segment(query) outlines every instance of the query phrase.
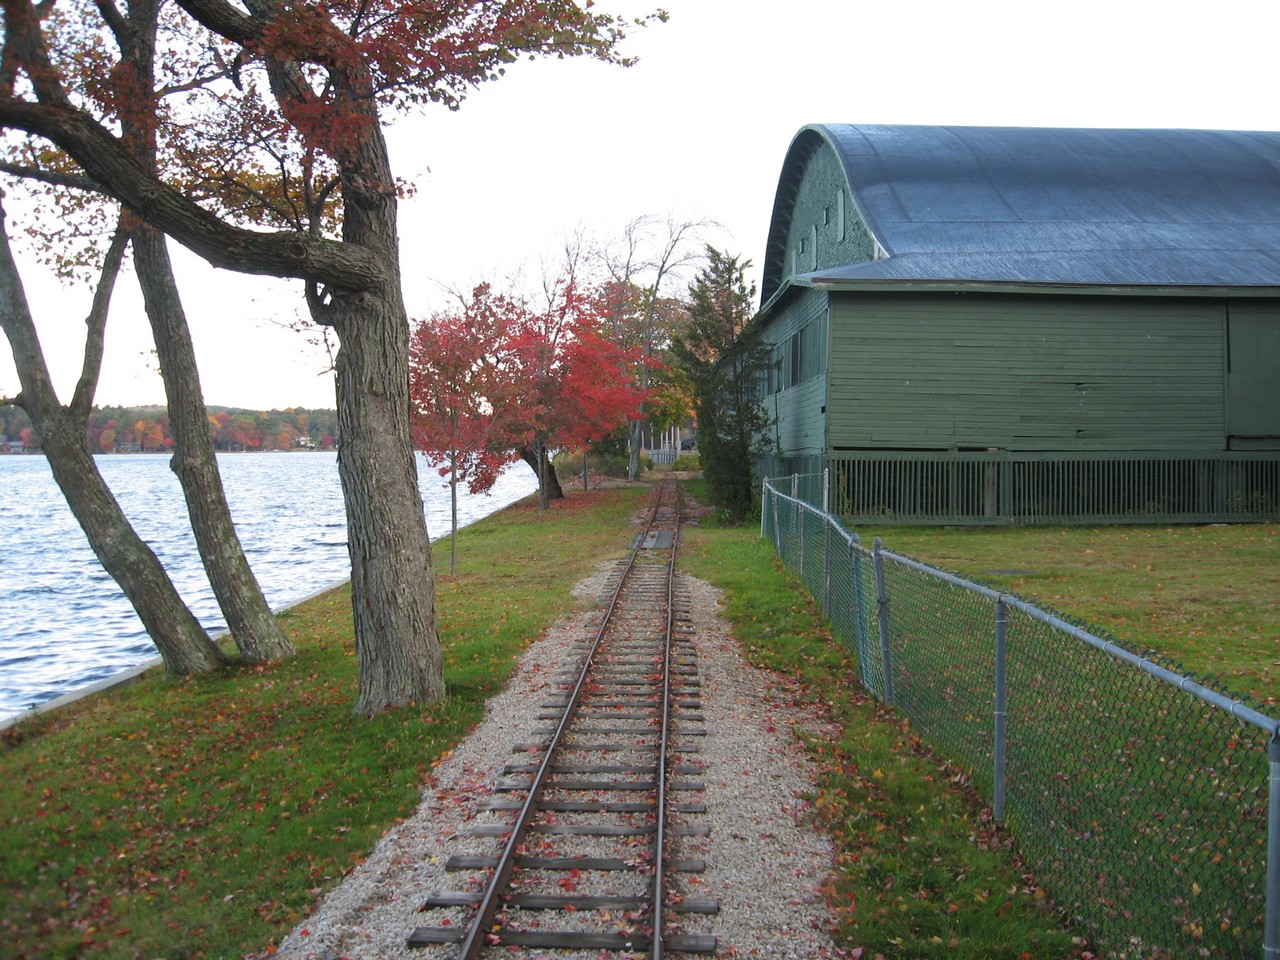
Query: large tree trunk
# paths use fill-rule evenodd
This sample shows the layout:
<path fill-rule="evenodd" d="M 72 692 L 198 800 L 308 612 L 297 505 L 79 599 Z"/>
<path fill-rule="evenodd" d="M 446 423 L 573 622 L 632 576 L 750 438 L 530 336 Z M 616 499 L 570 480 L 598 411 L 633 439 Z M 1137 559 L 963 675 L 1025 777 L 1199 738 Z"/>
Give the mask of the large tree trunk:
<path fill-rule="evenodd" d="M 243 659 L 250 664 L 291 657 L 294 651 L 268 605 L 246 559 L 228 507 L 217 466 L 191 338 L 162 232 L 140 223 L 132 231 L 134 261 L 161 368 L 175 448 L 171 466 L 179 478 L 202 563 L 218 603 Z M 138 104 L 147 103 L 149 109 L 138 116 L 125 113 L 121 129 L 140 163 L 155 173 L 156 167 L 155 127 L 143 119 L 156 113 L 154 66 L 159 3 L 155 0 L 134 0 L 129 5 L 131 60 L 136 70 L 134 98 Z"/>
<path fill-rule="evenodd" d="M 139 227 L 133 234 L 134 259 L 160 362 L 175 449 L 171 464 L 180 481 L 200 556 L 211 586 L 242 658 L 250 664 L 292 657 L 294 649 L 273 614 L 248 563 L 231 516 L 216 461 L 192 343 L 163 235 L 147 227 Z"/>
<path fill-rule="evenodd" d="M 352 576 L 353 611 L 359 670 L 359 697 L 354 711 L 365 716 L 413 702 L 430 702 L 444 697 L 442 658 L 437 637 L 430 546 L 409 432 L 407 322 L 397 288 L 390 288 L 381 297 L 365 296 L 336 326 L 340 341 L 337 363 L 338 426 L 338 466 L 345 497 Z"/>
<path fill-rule="evenodd" d="M 519 451 L 520 459 L 530 467 L 539 483 L 539 508 L 545 512 L 552 500 L 563 499 L 565 495 L 545 446 L 536 442 L 533 447 L 524 448 Z"/>
<path fill-rule="evenodd" d="M 43 449 L 55 479 L 104 568 L 119 584 L 159 651 L 168 673 L 184 675 L 206 672 L 219 667 L 225 659 L 181 599 L 157 557 L 135 533 L 97 469 L 87 448 L 85 419 L 95 380 L 108 294 L 99 297 L 89 323 L 85 372 L 71 409 L 61 407 L 55 395 L 16 265 L 13 261 L 0 208 L 0 324 L 9 340 L 23 391 L 15 402 L 26 410 L 43 439 Z M 114 281 L 114 271 L 104 271 L 104 286 Z"/>
<path fill-rule="evenodd" d="M 644 421 L 638 420 L 632 420 L 629 424 L 629 449 L 628 480 L 632 482 L 638 481 L 641 474 L 640 463 Z"/>
<path fill-rule="evenodd" d="M 371 191 L 361 177 L 344 178 L 345 208 L 343 240 L 379 254 L 385 278 L 352 295 L 337 292 L 322 313 L 338 334 L 340 345 L 337 356 L 338 462 L 346 507 L 359 678 L 356 712 L 366 716 L 401 705 L 434 701 L 444 697 L 443 662 L 437 633 L 431 552 L 410 432 L 408 319 L 401 292 L 394 190 Z M 376 128 L 363 145 L 364 159 L 355 169 L 381 172 L 375 182 L 392 184 L 385 142 Z"/>

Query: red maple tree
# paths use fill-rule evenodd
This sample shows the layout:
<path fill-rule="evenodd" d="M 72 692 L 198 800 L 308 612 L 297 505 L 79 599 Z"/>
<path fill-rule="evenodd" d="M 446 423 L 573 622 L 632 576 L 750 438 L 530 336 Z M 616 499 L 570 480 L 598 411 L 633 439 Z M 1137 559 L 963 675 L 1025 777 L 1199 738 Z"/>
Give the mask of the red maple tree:
<path fill-rule="evenodd" d="M 487 360 L 487 352 L 515 306 L 492 292 L 488 285 L 480 285 L 460 310 L 440 312 L 412 327 L 409 345 L 410 395 L 414 410 L 411 428 L 414 444 L 448 481 L 451 497 L 450 575 L 456 575 L 457 485 L 465 481 L 473 494 L 491 490 L 506 460 L 490 449 L 495 384 Z"/>
<path fill-rule="evenodd" d="M 637 353 L 610 340 L 606 327 L 611 312 L 607 287 L 585 288 L 563 279 L 554 285 L 545 308 L 535 309 L 523 298 L 495 293 L 488 284 L 478 286 L 461 310 L 418 324 L 411 341 L 420 348 L 411 366 L 411 392 L 417 404 L 420 448 L 441 462 L 463 463 L 473 493 L 490 489 L 500 465 L 524 458 L 539 477 L 540 506 L 545 510 L 551 497 L 548 456 L 552 449 L 572 449 L 612 435 L 640 414 L 645 395 L 629 373 Z M 468 343 L 455 343 L 450 337 L 470 338 Z"/>

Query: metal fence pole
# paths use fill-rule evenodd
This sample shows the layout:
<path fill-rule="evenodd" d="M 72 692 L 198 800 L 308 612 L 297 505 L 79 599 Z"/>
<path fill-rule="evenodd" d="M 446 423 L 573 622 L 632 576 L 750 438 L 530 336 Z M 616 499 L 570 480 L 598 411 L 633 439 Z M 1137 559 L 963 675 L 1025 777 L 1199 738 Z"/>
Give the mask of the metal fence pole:
<path fill-rule="evenodd" d="M 996 823 L 1004 820 L 1005 797 L 1007 672 L 1007 633 L 1008 609 L 1004 599 L 1000 598 L 996 601 L 995 612 L 996 635 L 995 642 L 994 784 L 993 813 Z"/>
<path fill-rule="evenodd" d="M 890 645 L 889 603 L 887 592 L 882 552 L 883 544 L 881 537 L 875 537 L 873 543 L 873 559 L 875 574 L 877 598 L 877 617 L 879 629 L 880 648 L 883 678 L 883 697 L 885 704 L 892 704 L 894 699 Z"/>
<path fill-rule="evenodd" d="M 862 581 L 862 556 L 860 536 L 854 531 L 850 536 L 849 547 L 853 585 L 854 621 L 854 635 L 853 640 L 858 660 L 860 677 L 865 687 L 869 690 L 873 689 L 870 678 L 865 602 Z"/>
<path fill-rule="evenodd" d="M 829 509 L 828 470 L 824 468 L 823 475 L 823 525 L 824 529 L 822 607 L 824 616 L 830 619 L 830 559 L 832 526 L 833 522 Z"/>
<path fill-rule="evenodd" d="M 793 473 L 791 487 L 791 530 L 795 530 L 799 518 L 798 497 L 798 491 L 799 477 L 798 473 Z M 801 525 L 799 548 L 799 566 L 798 575 L 803 577 L 803 529 Z"/>
<path fill-rule="evenodd" d="M 762 506 L 761 515 L 761 527 L 760 538 L 764 539 L 766 535 L 766 520 L 768 505 L 768 496 L 769 486 L 767 478 L 761 480 L 762 486 L 762 497 L 761 502 Z"/>
<path fill-rule="evenodd" d="M 797 565 L 797 575 L 803 582 L 804 576 L 805 554 L 805 529 L 807 512 L 800 509 L 798 500 L 793 500 L 793 520 L 798 529 L 799 542 L 798 547 L 799 553 Z M 793 489 L 793 497 L 796 495 Z"/>
<path fill-rule="evenodd" d="M 783 554 L 781 540 L 778 517 L 778 495 L 775 489 L 772 501 L 772 512 L 775 552 L 785 561 Z"/>
<path fill-rule="evenodd" d="M 1266 900 L 1263 952 L 1264 960 L 1275 960 L 1280 957 L 1280 729 L 1274 733 L 1268 746 L 1269 776 L 1268 844 L 1266 878 Z"/>

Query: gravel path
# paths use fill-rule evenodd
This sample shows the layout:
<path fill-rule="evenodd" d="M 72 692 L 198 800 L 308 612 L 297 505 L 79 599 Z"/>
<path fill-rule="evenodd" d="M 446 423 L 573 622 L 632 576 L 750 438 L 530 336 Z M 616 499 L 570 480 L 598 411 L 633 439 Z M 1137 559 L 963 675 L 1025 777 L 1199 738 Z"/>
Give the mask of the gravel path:
<path fill-rule="evenodd" d="M 718 614 L 718 592 L 707 583 L 685 577 L 696 636 L 707 735 L 700 745 L 708 812 L 697 819 L 711 827 L 709 839 L 683 838 L 677 856 L 706 858 L 707 867 L 695 884 L 674 892 L 721 899 L 718 916 L 680 918 L 682 932 L 716 934 L 719 957 L 832 958 L 840 956 L 825 932 L 831 917 L 817 889 L 831 870 L 829 839 L 811 825 L 805 795 L 812 789 L 812 769 L 795 737 L 798 728 L 823 732 L 820 713 L 797 708 L 786 683 L 747 664 Z M 478 817 L 476 802 L 488 796 L 498 771 L 510 758 L 512 746 L 540 725 L 534 718 L 554 675 L 574 662 L 573 642 L 589 631 L 593 613 L 563 619 L 525 652 L 508 688 L 489 702 L 484 720 L 436 769 L 416 813 L 387 833 L 370 855 L 281 944 L 274 957 L 289 960 L 441 960 L 457 948 L 408 949 L 404 938 L 425 921 L 417 907 L 435 889 L 457 889 L 459 880 L 443 875 L 449 854 L 474 847 L 475 840 L 457 834 Z M 608 570 L 578 585 L 581 596 L 599 596 Z M 558 960 L 576 955 L 551 953 Z"/>

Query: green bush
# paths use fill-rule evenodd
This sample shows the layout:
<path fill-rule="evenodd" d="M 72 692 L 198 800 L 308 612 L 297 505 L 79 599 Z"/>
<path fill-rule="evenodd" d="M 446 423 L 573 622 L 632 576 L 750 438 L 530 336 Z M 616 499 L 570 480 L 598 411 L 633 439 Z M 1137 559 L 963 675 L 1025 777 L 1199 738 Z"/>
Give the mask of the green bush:
<path fill-rule="evenodd" d="M 683 453 L 678 455 L 671 468 L 676 471 L 682 471 L 695 472 L 701 469 L 700 456 L 696 453 Z"/>
<path fill-rule="evenodd" d="M 587 455 L 587 465 L 590 473 L 612 477 L 624 477 L 628 474 L 629 456 L 626 452 L 620 453 L 600 454 L 592 452 Z M 553 464 L 562 482 L 568 482 L 570 478 L 581 476 L 584 461 L 582 451 L 571 453 L 559 453 L 553 459 Z M 651 469 L 652 464 L 647 457 L 642 457 L 642 468 Z"/>

